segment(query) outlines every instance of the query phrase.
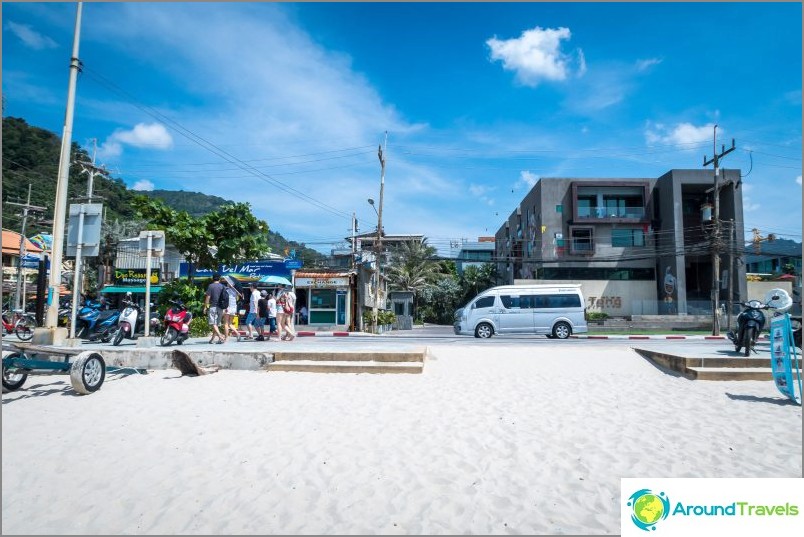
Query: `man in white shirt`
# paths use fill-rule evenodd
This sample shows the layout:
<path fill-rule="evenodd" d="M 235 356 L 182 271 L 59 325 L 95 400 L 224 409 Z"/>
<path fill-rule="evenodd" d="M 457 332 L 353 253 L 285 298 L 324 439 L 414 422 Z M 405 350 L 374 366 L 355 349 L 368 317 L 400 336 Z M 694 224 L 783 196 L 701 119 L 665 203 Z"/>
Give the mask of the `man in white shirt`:
<path fill-rule="evenodd" d="M 277 331 L 277 305 L 276 300 L 273 293 L 269 293 L 267 305 L 268 311 L 269 332 L 268 339 L 270 342 L 270 335 L 279 335 Z"/>
<path fill-rule="evenodd" d="M 253 281 L 250 285 L 251 291 L 249 303 L 249 309 L 246 320 L 248 331 L 247 339 L 253 339 L 255 331 L 258 334 L 255 324 L 258 314 L 258 303 L 261 297 L 260 293 L 257 289 L 257 284 Z"/>

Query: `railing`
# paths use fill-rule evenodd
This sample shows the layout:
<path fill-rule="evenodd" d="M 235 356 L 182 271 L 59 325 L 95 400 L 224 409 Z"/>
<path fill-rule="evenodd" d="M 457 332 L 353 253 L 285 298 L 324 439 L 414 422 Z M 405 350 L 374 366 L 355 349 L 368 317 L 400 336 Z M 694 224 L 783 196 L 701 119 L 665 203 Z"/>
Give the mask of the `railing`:
<path fill-rule="evenodd" d="M 613 218 L 627 218 L 640 219 L 644 217 L 645 213 L 644 207 L 608 207 L 602 206 L 598 207 L 578 207 L 578 218 L 596 218 L 600 219 Z"/>

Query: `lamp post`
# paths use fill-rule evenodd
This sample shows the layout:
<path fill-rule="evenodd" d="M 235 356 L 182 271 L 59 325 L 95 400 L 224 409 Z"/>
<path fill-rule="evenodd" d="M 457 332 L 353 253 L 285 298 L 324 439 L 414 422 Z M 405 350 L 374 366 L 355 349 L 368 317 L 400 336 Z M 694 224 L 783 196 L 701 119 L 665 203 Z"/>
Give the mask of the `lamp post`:
<path fill-rule="evenodd" d="M 383 147 L 379 145 L 378 155 L 381 165 L 381 180 L 379 206 L 379 210 L 376 209 L 378 218 L 377 233 L 377 239 L 376 243 L 377 253 L 375 263 L 375 278 L 376 282 L 373 308 L 372 329 L 373 333 L 377 333 L 378 311 L 378 307 L 380 291 L 380 267 L 382 252 L 382 214 L 384 190 L 385 160 L 383 154 Z M 374 207 L 374 203 L 372 199 L 368 199 L 369 203 Z M 387 133 L 386 131 L 385 142 L 387 148 Z"/>

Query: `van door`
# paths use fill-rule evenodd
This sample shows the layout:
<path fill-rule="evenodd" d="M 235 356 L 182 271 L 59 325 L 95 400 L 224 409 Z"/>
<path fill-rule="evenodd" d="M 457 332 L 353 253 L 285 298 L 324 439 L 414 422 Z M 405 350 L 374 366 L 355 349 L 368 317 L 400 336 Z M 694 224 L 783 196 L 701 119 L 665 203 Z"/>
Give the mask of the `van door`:
<path fill-rule="evenodd" d="M 477 299 L 472 303 L 468 317 L 469 322 L 467 328 L 474 333 L 480 323 L 487 323 L 491 320 L 491 332 L 495 330 L 498 325 L 498 318 L 499 316 L 497 312 L 499 309 L 496 303 L 496 295 L 486 295 Z"/>
<path fill-rule="evenodd" d="M 533 315 L 529 307 L 527 296 L 523 304 L 522 296 L 510 294 L 500 294 L 501 305 L 498 324 L 500 333 L 532 333 L 533 329 Z"/>
<path fill-rule="evenodd" d="M 532 295 L 531 298 L 533 317 L 534 332 L 537 334 L 548 334 L 552 328 L 552 320 L 553 316 L 551 311 L 549 308 L 550 304 L 548 295 Z"/>

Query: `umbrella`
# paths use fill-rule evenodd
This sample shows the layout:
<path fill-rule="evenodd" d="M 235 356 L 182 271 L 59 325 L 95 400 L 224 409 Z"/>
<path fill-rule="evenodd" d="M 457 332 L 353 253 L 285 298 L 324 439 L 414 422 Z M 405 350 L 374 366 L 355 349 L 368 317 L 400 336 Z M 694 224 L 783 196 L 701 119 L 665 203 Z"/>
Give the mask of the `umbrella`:
<path fill-rule="evenodd" d="M 286 278 L 280 276 L 272 275 L 267 275 L 269 276 L 264 276 L 259 279 L 259 283 L 266 283 L 280 285 L 292 286 L 291 281 Z"/>

